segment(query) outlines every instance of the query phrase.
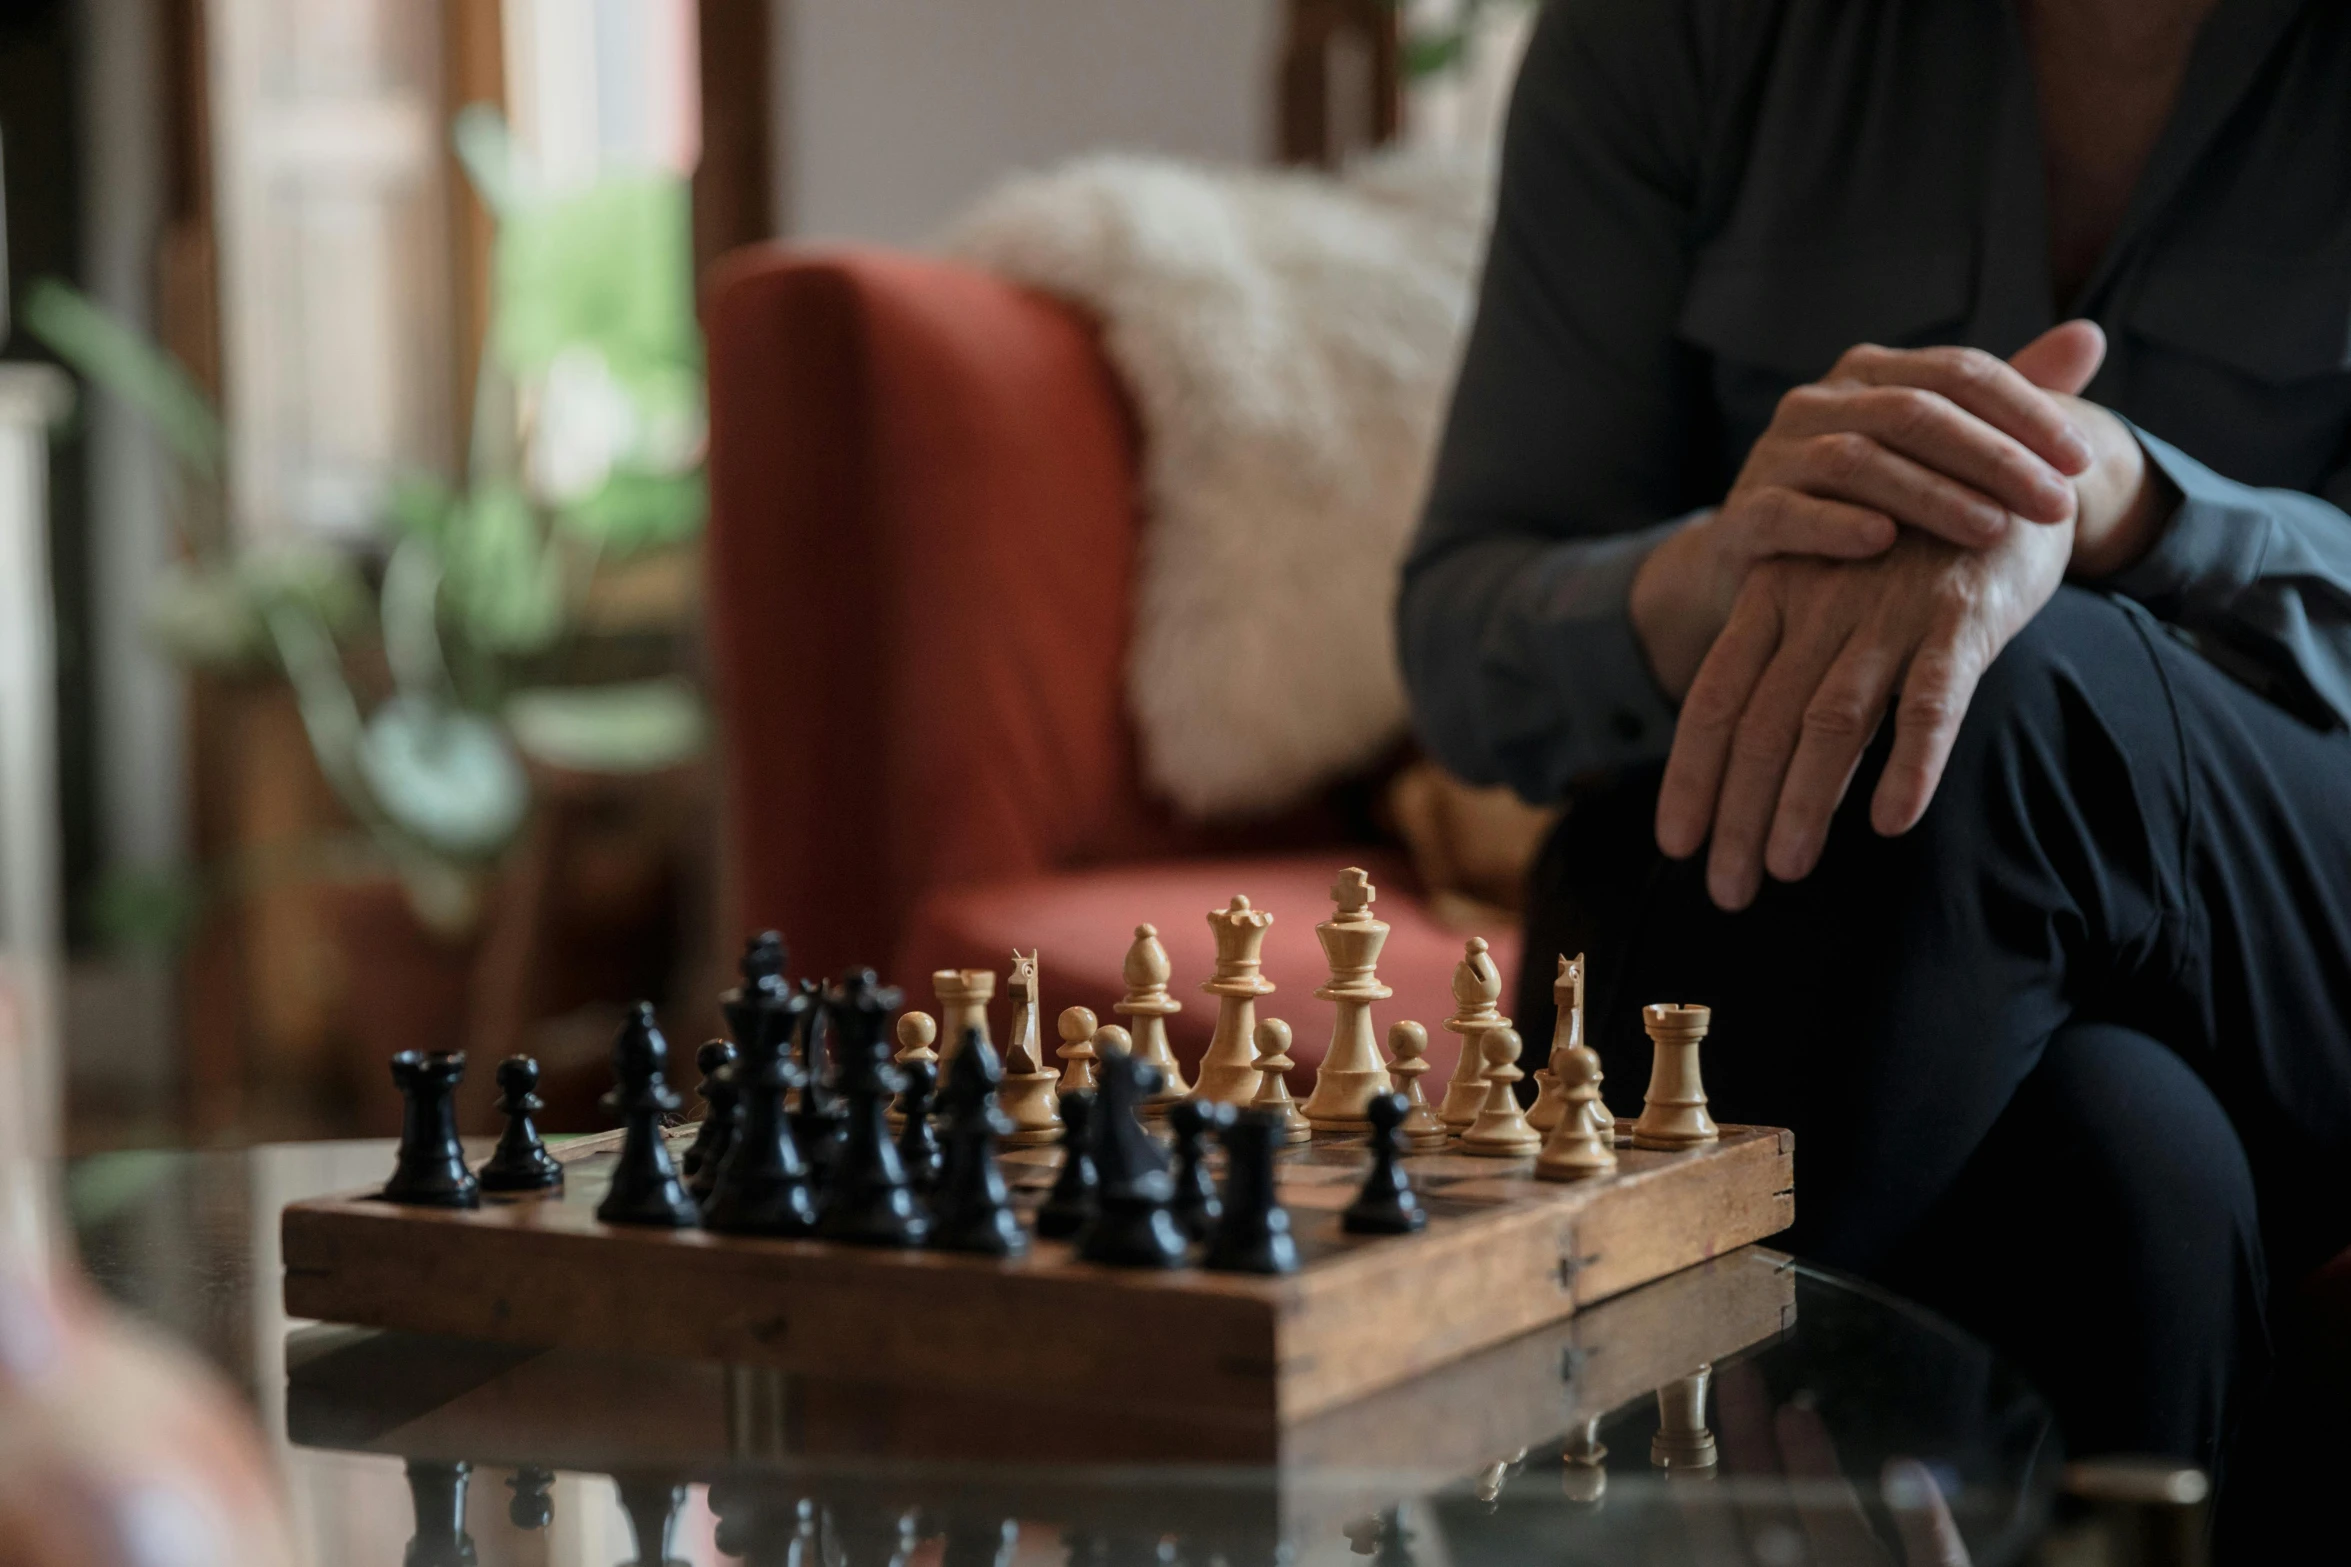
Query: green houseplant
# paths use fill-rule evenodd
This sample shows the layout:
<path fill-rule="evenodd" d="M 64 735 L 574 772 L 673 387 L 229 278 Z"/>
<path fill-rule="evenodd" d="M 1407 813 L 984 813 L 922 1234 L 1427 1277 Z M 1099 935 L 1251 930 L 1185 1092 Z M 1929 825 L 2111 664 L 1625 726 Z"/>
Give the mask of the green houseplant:
<path fill-rule="evenodd" d="M 221 418 L 178 362 L 63 284 L 45 280 L 27 293 L 23 321 L 69 365 L 143 414 L 172 458 L 183 562 L 149 611 L 150 629 L 175 656 L 196 667 L 278 672 L 291 686 L 319 768 L 360 829 L 370 856 L 397 874 L 415 916 L 430 932 L 461 936 L 479 919 L 487 879 L 531 810 L 530 759 L 577 772 L 642 773 L 678 765 L 701 752 L 707 725 L 698 696 L 670 667 L 580 678 L 575 668 L 599 582 L 636 558 L 688 546 L 703 518 L 701 345 L 694 317 L 686 183 L 670 174 L 620 170 L 574 192 L 541 191 L 495 112 L 476 106 L 458 117 L 454 138 L 469 174 L 496 222 L 490 339 L 484 346 L 464 475 L 407 475 L 387 490 L 379 548 L 356 553 L 313 544 L 247 545 L 228 522 Z"/>

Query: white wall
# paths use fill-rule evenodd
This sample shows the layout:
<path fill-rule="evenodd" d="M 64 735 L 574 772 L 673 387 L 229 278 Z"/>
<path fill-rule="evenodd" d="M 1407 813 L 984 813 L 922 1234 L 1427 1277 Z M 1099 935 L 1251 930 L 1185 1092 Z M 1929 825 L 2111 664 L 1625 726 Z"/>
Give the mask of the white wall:
<path fill-rule="evenodd" d="M 1263 162 L 1274 148 L 1275 70 L 1283 10 L 1280 0 L 779 0 L 779 213 L 791 237 L 917 244 L 1004 175 L 1099 147 L 1154 151 L 1228 162 Z"/>

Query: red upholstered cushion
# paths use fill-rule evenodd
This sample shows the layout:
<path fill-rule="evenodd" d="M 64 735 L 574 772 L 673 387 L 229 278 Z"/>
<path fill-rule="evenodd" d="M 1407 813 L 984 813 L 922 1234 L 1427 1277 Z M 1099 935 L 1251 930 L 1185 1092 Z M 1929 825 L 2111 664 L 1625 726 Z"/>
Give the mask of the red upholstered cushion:
<path fill-rule="evenodd" d="M 1048 1046 L 1061 1008 L 1088 1005 L 1107 1023 L 1117 1021 L 1110 1008 L 1124 994 L 1121 969 L 1137 923 L 1155 924 L 1175 966 L 1171 989 L 1186 1009 L 1169 1020 L 1170 1041 L 1187 1067 L 1199 1060 L 1213 1029 L 1217 1002 L 1197 988 L 1213 971 L 1214 945 L 1205 917 L 1239 892 L 1275 916 L 1264 947 L 1264 974 L 1278 989 L 1259 1003 L 1258 1017 L 1282 1017 L 1295 1031 L 1296 1088 L 1304 1093 L 1328 1041 L 1334 1008 L 1311 994 L 1329 972 L 1313 927 L 1331 914 L 1330 885 L 1344 860 L 1320 854 L 1136 864 L 933 890 L 919 903 L 891 974 L 908 990 L 908 1005 L 930 1009 L 929 974 L 940 967 L 974 967 L 1006 972 L 1013 949 L 1039 949 Z M 1435 924 L 1419 901 L 1399 858 L 1376 852 L 1359 858 L 1380 891 L 1374 910 L 1392 926 L 1378 972 L 1396 994 L 1372 1013 L 1384 1047 L 1387 1024 L 1408 1017 L 1428 1026 L 1434 1070 L 1424 1082 L 1432 1096 L 1452 1072 L 1458 1042 L 1438 1025 L 1452 1012 L 1451 981 L 1464 938 Z M 1485 932 L 1506 980 L 1515 980 L 1520 939 L 1514 930 Z"/>

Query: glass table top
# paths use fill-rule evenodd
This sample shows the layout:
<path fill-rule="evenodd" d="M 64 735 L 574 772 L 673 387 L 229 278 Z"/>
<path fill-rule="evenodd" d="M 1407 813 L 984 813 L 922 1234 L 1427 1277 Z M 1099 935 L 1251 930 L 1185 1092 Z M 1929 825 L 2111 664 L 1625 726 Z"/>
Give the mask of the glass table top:
<path fill-rule="evenodd" d="M 372 1142 L 95 1157 L 68 1168 L 72 1225 L 93 1279 L 131 1312 L 192 1344 L 249 1396 L 282 1473 L 299 1540 L 316 1563 L 778 1563 L 802 1567 L 1204 1567 L 1371 1559 L 1381 1567 L 1481 1567 L 1522 1562 L 2003 1562 L 2021 1558 L 2046 1524 L 2062 1461 L 2056 1429 L 2041 1398 L 1987 1348 L 1931 1315 L 1863 1285 L 1752 1247 L 1589 1308 L 1572 1318 L 1303 1423 L 1280 1427 L 1148 1408 L 952 1396 L 892 1386 L 861 1367 L 818 1379 L 669 1358 L 653 1343 L 638 1358 L 539 1350 L 287 1320 L 279 1306 L 277 1216 L 285 1202 L 380 1182 L 392 1145 Z"/>

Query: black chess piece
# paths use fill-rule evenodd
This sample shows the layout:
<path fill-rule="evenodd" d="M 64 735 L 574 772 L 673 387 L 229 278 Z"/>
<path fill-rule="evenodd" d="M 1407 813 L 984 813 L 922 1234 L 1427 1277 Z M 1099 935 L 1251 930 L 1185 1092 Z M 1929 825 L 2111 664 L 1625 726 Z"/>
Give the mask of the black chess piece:
<path fill-rule="evenodd" d="M 941 1145 L 931 1119 L 938 1088 L 938 1069 L 933 1062 L 916 1061 L 897 1068 L 906 1085 L 897 1102 L 904 1119 L 897 1145 L 909 1182 L 919 1192 L 931 1192 L 940 1177 L 943 1160 Z"/>
<path fill-rule="evenodd" d="M 1100 1063 L 1095 1110 L 1094 1153 L 1100 1185 L 1097 1213 L 1076 1238 L 1078 1255 L 1085 1261 L 1121 1266 L 1175 1267 L 1184 1260 L 1186 1242 L 1170 1211 L 1174 1184 L 1156 1144 L 1137 1119 L 1136 1109 L 1164 1081 L 1160 1070 L 1127 1052 L 1106 1052 Z"/>
<path fill-rule="evenodd" d="M 1411 1106 L 1402 1094 L 1375 1094 L 1364 1110 L 1372 1128 L 1368 1139 L 1373 1161 L 1358 1197 L 1342 1214 L 1342 1230 L 1357 1234 L 1408 1234 L 1424 1229 L 1428 1217 L 1401 1162 L 1409 1144 L 1400 1127 Z"/>
<path fill-rule="evenodd" d="M 495 1075 L 502 1094 L 495 1108 L 506 1117 L 506 1126 L 492 1155 L 477 1173 L 481 1189 L 494 1192 L 541 1191 L 562 1187 L 564 1180 L 563 1166 L 548 1152 L 531 1118 L 545 1107 L 535 1090 L 541 1073 L 537 1063 L 526 1055 L 513 1055 L 501 1062 Z"/>
<path fill-rule="evenodd" d="M 476 1547 L 466 1528 L 466 1501 L 472 1465 L 464 1461 L 446 1462 L 410 1460 L 405 1467 L 414 1516 L 414 1532 L 404 1554 L 404 1567 L 477 1567 Z"/>
<path fill-rule="evenodd" d="M 456 1130 L 453 1094 L 464 1073 L 465 1053 L 429 1053 L 402 1051 L 390 1063 L 391 1077 L 405 1098 L 401 1136 L 394 1172 L 380 1194 L 384 1200 L 407 1205 L 450 1208 L 474 1208 L 479 1206 L 479 1182 L 467 1166 Z"/>
<path fill-rule="evenodd" d="M 998 1108 L 996 1095 L 1002 1072 L 994 1049 L 978 1027 L 968 1027 L 950 1065 L 941 1108 L 946 1121 L 946 1160 L 934 1202 L 935 1219 L 931 1242 L 937 1248 L 1002 1256 L 1016 1255 L 1026 1250 L 1027 1240 L 1010 1208 L 1009 1192 L 995 1158 L 996 1140 L 1014 1129 L 1011 1120 Z"/>
<path fill-rule="evenodd" d="M 680 1160 L 681 1169 L 696 1197 L 707 1198 L 715 1181 L 717 1169 L 734 1134 L 739 1100 L 732 1069 L 739 1057 L 736 1045 L 726 1040 L 713 1038 L 697 1048 L 696 1062 L 700 1077 L 696 1091 L 706 1107 L 695 1138 Z"/>
<path fill-rule="evenodd" d="M 1213 1232 L 1223 1209 L 1205 1159 L 1205 1136 L 1229 1124 L 1235 1112 L 1231 1105 L 1188 1098 L 1170 1107 L 1167 1120 L 1175 1139 L 1174 1196 L 1171 1209 L 1178 1225 L 1192 1242 L 1205 1242 Z"/>
<path fill-rule="evenodd" d="M 825 1001 L 831 1050 L 836 1053 L 845 1130 L 832 1162 L 817 1233 L 825 1238 L 859 1244 L 909 1246 L 923 1244 L 931 1223 L 908 1183 L 905 1170 L 888 1135 L 886 1116 L 889 1099 L 903 1088 L 903 1077 L 890 1062 L 884 1032 L 901 996 L 895 989 L 881 989 L 871 969 L 853 970 Z M 814 1084 L 805 1083 L 802 1090 L 804 1103 Z"/>
<path fill-rule="evenodd" d="M 821 1567 L 821 1552 L 816 1549 L 813 1503 L 797 1496 L 787 1483 L 772 1475 L 725 1476 L 711 1481 L 706 1497 L 716 1520 L 715 1543 L 721 1554 L 741 1558 L 744 1567 Z"/>
<path fill-rule="evenodd" d="M 1243 1110 L 1221 1133 L 1226 1155 L 1226 1181 L 1223 1197 L 1224 1214 L 1206 1254 L 1205 1265 L 1212 1270 L 1284 1275 L 1296 1271 L 1299 1260 L 1288 1217 L 1276 1198 L 1275 1155 L 1286 1137 L 1285 1117 L 1278 1111 Z"/>
<path fill-rule="evenodd" d="M 914 1511 L 891 1502 L 860 1497 L 843 1500 L 827 1511 L 827 1536 L 836 1544 L 844 1567 L 903 1567 L 918 1542 Z"/>
<path fill-rule="evenodd" d="M 553 1507 L 550 1493 L 557 1477 L 548 1469 L 525 1465 L 515 1471 L 506 1483 L 513 1494 L 508 1510 L 509 1523 L 518 1530 L 535 1531 L 547 1528 L 553 1518 Z"/>
<path fill-rule="evenodd" d="M 635 1549 L 634 1561 L 625 1567 L 684 1567 L 674 1563 L 668 1552 L 676 1522 L 686 1497 L 687 1487 L 664 1476 L 621 1474 L 614 1477 L 623 1510 L 629 1521 Z"/>
<path fill-rule="evenodd" d="M 846 1138 L 849 1110 L 840 1088 L 841 1063 L 836 1050 L 828 1005 L 834 999 L 816 979 L 802 979 L 797 990 L 806 1005 L 793 1038 L 799 1070 L 798 1103 L 791 1118 L 802 1154 L 821 1190 L 830 1179 L 832 1168 Z"/>
<path fill-rule="evenodd" d="M 949 1519 L 942 1550 L 941 1567 L 1011 1567 L 1019 1537 L 1019 1522 L 1010 1518 L 968 1518 L 957 1516 Z"/>
<path fill-rule="evenodd" d="M 595 1212 L 604 1223 L 686 1227 L 698 1222 L 698 1208 L 678 1177 L 663 1136 L 662 1115 L 677 1110 L 681 1101 L 665 1082 L 666 1043 L 655 1022 L 652 1004 L 638 1002 L 618 1033 L 614 1048 L 616 1084 L 601 1103 L 622 1118 L 626 1129 L 623 1147 L 613 1167 L 609 1191 Z"/>
<path fill-rule="evenodd" d="M 1415 1559 L 1411 1546 L 1415 1537 L 1407 1527 L 1403 1507 L 1399 1505 L 1389 1509 L 1383 1514 L 1374 1567 L 1414 1567 Z"/>
<path fill-rule="evenodd" d="M 813 1232 L 819 1211 L 813 1176 L 802 1154 L 786 1106 L 787 1095 L 800 1082 L 800 1070 L 787 1049 L 809 999 L 779 982 L 759 990 L 747 985 L 728 1000 L 729 1018 L 743 1051 L 729 1071 L 738 1099 L 736 1130 L 719 1163 L 703 1215 L 704 1228 L 723 1233 L 802 1237 Z"/>
<path fill-rule="evenodd" d="M 1093 1152 L 1093 1118 L 1096 1102 L 1094 1093 L 1075 1089 L 1058 1096 L 1064 1134 L 1060 1144 L 1062 1163 L 1055 1184 L 1035 1217 L 1037 1234 L 1049 1238 L 1066 1238 L 1079 1232 L 1098 1210 L 1100 1179 Z"/>

